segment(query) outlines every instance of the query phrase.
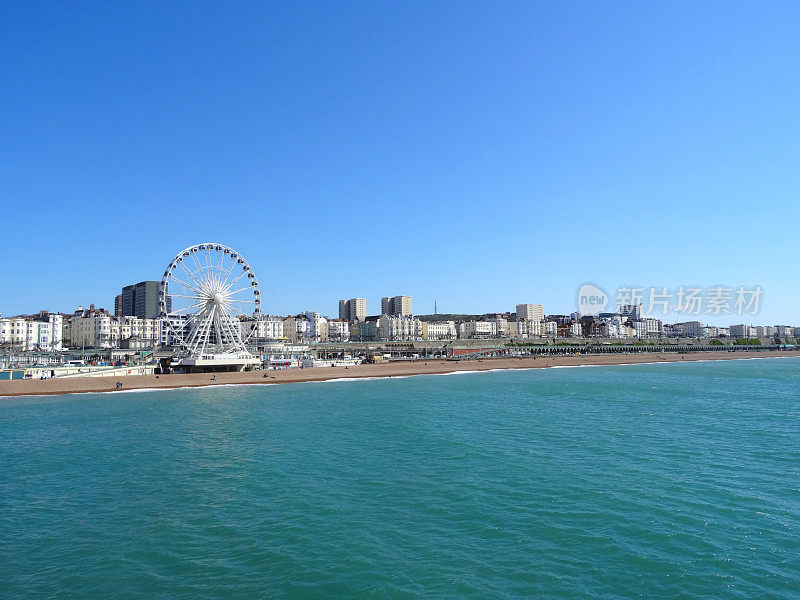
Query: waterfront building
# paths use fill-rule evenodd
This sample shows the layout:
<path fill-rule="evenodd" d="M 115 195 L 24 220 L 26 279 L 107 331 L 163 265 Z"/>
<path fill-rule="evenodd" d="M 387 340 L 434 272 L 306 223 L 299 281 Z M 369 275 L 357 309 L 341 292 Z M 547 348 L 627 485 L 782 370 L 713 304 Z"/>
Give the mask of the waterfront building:
<path fill-rule="evenodd" d="M 419 325 L 420 321 L 410 316 L 391 315 L 383 314 L 378 321 L 378 335 L 380 340 L 391 341 L 408 341 L 417 339 L 422 328 Z"/>
<path fill-rule="evenodd" d="M 379 337 L 378 325 L 381 315 L 377 315 L 373 316 L 368 316 L 362 321 L 355 323 L 351 326 L 351 341 L 377 341 Z"/>
<path fill-rule="evenodd" d="M 339 318 L 351 324 L 365 319 L 367 315 L 367 306 L 366 299 L 362 298 L 354 298 L 352 299 L 339 301 Z"/>
<path fill-rule="evenodd" d="M 302 315 L 309 321 L 308 336 L 306 343 L 311 343 L 328 342 L 328 320 L 319 313 L 307 311 Z"/>
<path fill-rule="evenodd" d="M 742 324 L 738 324 L 730 326 L 730 336 L 733 338 L 753 338 L 757 337 L 757 333 L 756 328 L 748 325 Z"/>
<path fill-rule="evenodd" d="M 144 281 L 136 284 L 129 285 L 122 288 L 121 299 L 121 314 L 117 316 L 135 316 L 141 318 L 158 318 L 160 314 L 158 302 L 160 286 L 160 281 Z M 171 298 L 168 297 L 166 311 L 171 313 Z M 116 300 L 115 302 L 115 314 L 116 312 Z"/>
<path fill-rule="evenodd" d="M 569 324 L 574 320 L 570 316 L 564 315 L 548 315 L 545 320 L 554 322 L 558 325 Z"/>
<path fill-rule="evenodd" d="M 350 338 L 350 328 L 347 320 L 342 318 L 338 319 L 329 319 L 327 322 L 327 329 L 328 341 L 333 342 L 348 342 Z"/>
<path fill-rule="evenodd" d="M 324 342 L 328 341 L 328 332 L 327 319 L 316 312 L 308 311 L 299 315 L 288 317 L 283 320 L 283 330 L 284 336 L 294 343 L 299 343 L 306 344 Z"/>
<path fill-rule="evenodd" d="M 430 322 L 424 323 L 422 339 L 431 340 L 442 340 L 455 339 L 457 336 L 457 329 L 454 321 L 441 321 L 437 322 Z"/>
<path fill-rule="evenodd" d="M 143 344 L 149 347 L 157 345 L 160 337 L 160 327 L 158 319 L 145 318 L 141 318 L 134 316 L 122 316 L 115 320 L 120 331 L 119 342 L 135 337 L 139 338 Z"/>
<path fill-rule="evenodd" d="M 793 327 L 785 325 L 777 325 L 775 327 L 777 335 L 782 338 L 789 338 L 794 337 Z"/>
<path fill-rule="evenodd" d="M 652 318 L 644 318 L 631 322 L 634 337 L 639 338 L 657 338 L 663 336 L 663 323 L 660 319 Z"/>
<path fill-rule="evenodd" d="M 547 320 L 542 325 L 542 335 L 546 337 L 553 338 L 557 337 L 557 322 L 551 320 Z"/>
<path fill-rule="evenodd" d="M 116 341 L 112 338 L 112 316 L 104 309 L 95 309 L 94 304 L 87 310 L 80 306 L 69 319 L 70 327 L 69 335 L 70 345 L 74 347 L 83 346 L 97 348 L 111 348 Z"/>
<path fill-rule="evenodd" d="M 247 340 L 252 344 L 258 344 L 265 341 L 281 340 L 284 336 L 284 321 L 276 317 L 267 316 L 259 319 L 244 319 L 240 321 L 240 327 L 242 339 Z"/>
<path fill-rule="evenodd" d="M 460 323 L 458 327 L 458 338 L 473 338 L 482 339 L 493 338 L 497 336 L 497 325 L 495 321 L 477 321 L 473 320 Z"/>
<path fill-rule="evenodd" d="M 310 328 L 310 324 L 303 314 L 295 316 L 286 317 L 283 321 L 283 328 L 284 336 L 294 343 L 306 343 L 306 341 L 309 337 L 308 333 Z"/>
<path fill-rule="evenodd" d="M 538 304 L 517 304 L 516 309 L 517 321 L 534 321 L 541 322 L 544 318 L 543 306 Z"/>
<path fill-rule="evenodd" d="M 518 320 L 514 323 L 513 336 L 521 338 L 541 338 L 543 331 L 543 322 L 536 320 Z"/>
<path fill-rule="evenodd" d="M 495 336 L 499 338 L 506 338 L 511 337 L 511 329 L 508 320 L 503 316 L 499 315 L 495 315 L 492 320 L 495 324 L 495 329 L 496 331 Z"/>
<path fill-rule="evenodd" d="M 411 296 L 399 296 L 382 298 L 381 303 L 381 314 L 393 316 L 410 316 L 413 314 L 412 307 L 412 300 Z"/>
<path fill-rule="evenodd" d="M 705 327 L 705 337 L 711 338 L 728 337 L 730 334 L 730 329 L 726 327 L 710 326 L 711 325 Z"/>
<path fill-rule="evenodd" d="M 62 338 L 63 317 L 59 314 L 51 314 L 44 311 L 34 316 L 23 316 L 0 319 L 0 344 L 19 350 L 31 351 L 35 350 L 46 351 L 61 350 L 63 337 Z"/>
<path fill-rule="evenodd" d="M 773 338 L 777 333 L 777 328 L 773 326 L 755 326 L 756 333 L 756 337 L 763 338 Z"/>
<path fill-rule="evenodd" d="M 674 337 L 699 338 L 702 338 L 706 336 L 706 326 L 703 322 L 695 321 L 687 322 L 677 323 L 672 325 L 671 332 Z"/>

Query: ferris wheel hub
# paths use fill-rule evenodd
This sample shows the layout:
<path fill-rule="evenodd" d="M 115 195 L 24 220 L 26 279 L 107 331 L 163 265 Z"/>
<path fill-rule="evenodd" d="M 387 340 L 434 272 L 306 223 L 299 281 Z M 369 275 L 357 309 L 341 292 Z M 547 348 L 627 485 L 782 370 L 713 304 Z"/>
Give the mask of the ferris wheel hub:
<path fill-rule="evenodd" d="M 225 299 L 223 294 L 219 292 L 217 292 L 213 294 L 212 299 L 212 303 L 218 306 L 224 303 Z"/>

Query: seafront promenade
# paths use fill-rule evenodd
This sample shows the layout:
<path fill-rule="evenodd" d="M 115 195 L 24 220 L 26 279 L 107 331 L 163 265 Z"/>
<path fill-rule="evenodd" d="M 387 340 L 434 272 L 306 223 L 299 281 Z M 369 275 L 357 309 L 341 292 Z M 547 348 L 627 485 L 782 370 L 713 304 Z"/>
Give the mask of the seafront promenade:
<path fill-rule="evenodd" d="M 800 357 L 800 350 L 755 351 L 725 351 L 690 352 L 681 354 L 661 352 L 631 354 L 555 356 L 519 358 L 489 358 L 457 361 L 432 359 L 361 365 L 346 367 L 270 370 L 226 373 L 208 374 L 185 374 L 129 376 L 120 379 L 122 386 L 118 389 L 113 378 L 73 378 L 65 379 L 0 381 L 0 396 L 49 395 L 101 392 L 123 392 L 131 390 L 197 387 L 220 385 L 273 384 L 324 381 L 346 378 L 367 378 L 396 377 L 505 369 L 520 369 L 680 362 L 695 361 L 734 360 L 761 358 Z"/>

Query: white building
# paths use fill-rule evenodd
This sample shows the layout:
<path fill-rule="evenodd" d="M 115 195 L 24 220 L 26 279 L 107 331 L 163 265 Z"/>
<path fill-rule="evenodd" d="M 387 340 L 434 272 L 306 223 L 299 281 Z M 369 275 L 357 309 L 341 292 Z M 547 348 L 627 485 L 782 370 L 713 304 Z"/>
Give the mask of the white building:
<path fill-rule="evenodd" d="M 328 342 L 328 320 L 319 313 L 308 311 L 303 314 L 309 323 L 308 338 L 308 343 Z"/>
<path fill-rule="evenodd" d="M 409 316 L 391 315 L 383 314 L 378 320 L 378 333 L 379 339 L 388 341 L 409 340 L 417 340 L 418 332 L 422 329 L 419 320 Z"/>
<path fill-rule="evenodd" d="M 438 340 L 455 339 L 457 336 L 457 329 L 454 321 L 442 321 L 438 322 L 427 322 L 426 332 L 422 339 L 433 340 Z"/>
<path fill-rule="evenodd" d="M 518 304 L 516 307 L 517 320 L 530 321 L 543 321 L 544 319 L 543 305 L 533 304 Z"/>
<path fill-rule="evenodd" d="M 0 319 L 0 344 L 12 347 L 16 349 L 29 351 L 33 350 L 48 351 L 60 350 L 62 346 L 62 335 L 63 317 L 59 314 L 41 313 L 34 317 L 17 317 Z"/>
<path fill-rule="evenodd" d="M 558 325 L 556 321 L 545 321 L 542 325 L 542 335 L 549 338 L 553 338 L 557 337 L 558 329 Z"/>
<path fill-rule="evenodd" d="M 517 320 L 514 324 L 514 332 L 516 337 L 525 338 L 538 338 L 542 337 L 543 331 L 543 322 L 536 320 Z"/>
<path fill-rule="evenodd" d="M 730 326 L 730 334 L 732 338 L 753 338 L 757 337 L 757 333 L 756 328 L 748 325 L 740 324 Z"/>
<path fill-rule="evenodd" d="M 150 347 L 158 345 L 160 338 L 160 324 L 158 319 L 142 318 L 131 316 L 122 316 L 115 319 L 112 318 L 111 326 L 112 334 L 111 338 L 113 347 L 119 346 L 121 342 L 134 338 L 138 338 L 144 347 Z"/>
<path fill-rule="evenodd" d="M 777 332 L 777 328 L 773 326 L 755 326 L 756 333 L 755 337 L 764 338 L 771 338 L 775 336 Z"/>
<path fill-rule="evenodd" d="M 243 340 L 247 340 L 250 343 L 256 343 L 266 341 L 278 340 L 284 338 L 284 323 L 282 319 L 271 317 L 266 317 L 259 319 L 247 319 L 240 321 L 241 335 Z"/>
<path fill-rule="evenodd" d="M 496 337 L 501 338 L 506 338 L 511 337 L 511 331 L 512 329 L 507 319 L 501 316 L 496 316 L 491 320 L 495 323 Z"/>
<path fill-rule="evenodd" d="M 645 318 L 631 322 L 632 324 L 635 338 L 655 338 L 663 336 L 663 323 L 661 320 L 653 318 Z"/>
<path fill-rule="evenodd" d="M 299 315 L 288 317 L 283 320 L 283 332 L 284 336 L 293 342 L 305 344 L 324 342 L 328 342 L 328 322 L 326 318 L 315 312 L 308 311 Z"/>
<path fill-rule="evenodd" d="M 458 329 L 459 338 L 493 338 L 497 336 L 497 323 L 494 321 L 468 321 L 459 324 Z"/>
<path fill-rule="evenodd" d="M 328 335 L 328 340 L 331 342 L 348 342 L 350 337 L 350 329 L 348 321 L 342 318 L 343 319 L 330 319 L 327 321 Z"/>
<path fill-rule="evenodd" d="M 112 336 L 112 318 L 106 311 L 85 310 L 80 307 L 69 319 L 70 346 L 77 347 L 110 348 L 116 344 Z"/>
<path fill-rule="evenodd" d="M 691 321 L 665 326 L 665 333 L 673 337 L 698 338 L 704 338 L 707 334 L 706 324 L 698 321 Z"/>

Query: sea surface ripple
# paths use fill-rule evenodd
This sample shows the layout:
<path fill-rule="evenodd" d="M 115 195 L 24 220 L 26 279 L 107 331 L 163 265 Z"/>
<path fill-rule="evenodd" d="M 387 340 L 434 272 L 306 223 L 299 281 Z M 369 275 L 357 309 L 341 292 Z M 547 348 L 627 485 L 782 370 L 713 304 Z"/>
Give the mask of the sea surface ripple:
<path fill-rule="evenodd" d="M 459 376 L 160 391 L 141 393 L 0 399 L 0 598 L 531 598 L 799 598 L 800 582 L 800 359 L 768 360 L 480 373 Z"/>

